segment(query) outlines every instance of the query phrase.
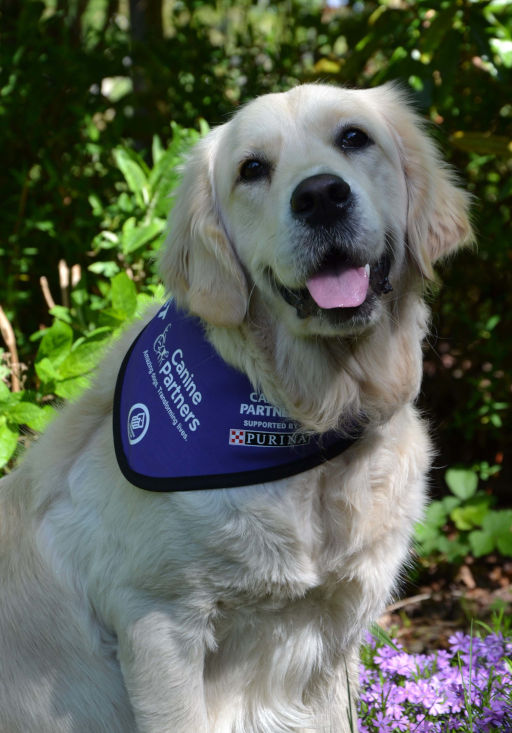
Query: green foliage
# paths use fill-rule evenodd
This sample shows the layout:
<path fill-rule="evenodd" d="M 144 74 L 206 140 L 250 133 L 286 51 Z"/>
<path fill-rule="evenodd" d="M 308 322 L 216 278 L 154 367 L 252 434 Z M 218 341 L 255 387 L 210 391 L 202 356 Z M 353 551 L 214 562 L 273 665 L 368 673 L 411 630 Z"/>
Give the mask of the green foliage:
<path fill-rule="evenodd" d="M 493 509 L 495 501 L 491 493 L 478 489 L 479 478 L 485 480 L 499 472 L 499 467 L 483 463 L 471 469 L 453 468 L 446 471 L 445 478 L 449 493 L 440 500 L 433 501 L 427 509 L 424 522 L 416 527 L 416 537 L 419 553 L 424 557 L 443 555 L 450 562 L 460 561 L 468 554 L 479 557 L 495 552 L 512 558 L 512 509 Z"/>
<path fill-rule="evenodd" d="M 55 320 L 51 327 L 44 331 L 36 359 L 35 369 L 41 391 L 47 395 L 53 395 L 66 399 L 75 399 L 88 384 L 88 376 L 96 365 L 105 345 L 105 341 L 111 334 L 111 329 L 107 328 L 96 329 L 86 336 L 79 337 L 75 341 L 73 329 L 68 324 L 61 320 Z"/>
<path fill-rule="evenodd" d="M 111 163 L 109 138 L 120 140 L 123 126 L 120 104 L 114 108 L 109 100 L 96 92 L 97 81 L 117 70 L 128 50 L 127 40 L 113 29 L 101 42 L 109 44 L 91 53 L 81 39 L 78 31 L 61 12 L 49 13 L 43 3 L 31 0 L 21 3 L 3 3 L 0 28 L 0 132 L 3 175 L 0 179 L 3 213 L 0 231 L 0 298 L 5 311 L 17 331 L 18 344 L 24 360 L 33 355 L 27 337 L 45 319 L 44 302 L 40 294 L 38 276 L 47 275 L 52 291 L 59 287 L 55 264 L 62 259 L 85 266 L 90 242 L 95 231 L 95 223 L 90 214 L 87 196 L 91 190 L 102 191 L 102 197 L 111 194 L 119 177 Z"/>
<path fill-rule="evenodd" d="M 172 123 L 173 138 L 165 148 L 158 137 L 154 136 L 152 148 L 153 166 L 146 164 L 142 156 L 131 149 L 119 145 L 113 152 L 113 158 L 124 179 L 119 186 L 118 194 L 105 204 L 94 194 L 89 199 L 98 232 L 93 238 L 90 256 L 93 261 L 87 270 L 94 274 L 93 287 L 85 274 L 70 292 L 68 305 L 58 305 L 49 310 L 54 319 L 50 327 L 34 332 L 30 342 L 38 344 L 33 373 L 29 376 L 34 389 L 11 392 L 5 383 L 0 380 L 0 468 L 12 466 L 18 446 L 22 450 L 30 436 L 45 428 L 55 411 L 49 403 L 76 399 L 86 386 L 108 343 L 133 319 L 144 312 L 148 305 L 164 296 L 155 271 L 155 255 L 160 246 L 167 217 L 172 205 L 171 195 L 178 182 L 178 169 L 184 154 L 207 128 L 203 122 L 201 132 L 191 129 L 184 129 Z M 9 370 L 4 367 L 4 379 L 9 377 Z"/>
<path fill-rule="evenodd" d="M 90 271 L 110 277 L 129 263 L 140 278 L 148 267 L 150 277 L 154 276 L 152 263 L 162 244 L 168 215 L 172 205 L 171 194 L 179 180 L 178 169 L 184 154 L 208 129 L 206 123 L 200 122 L 200 131 L 182 128 L 175 123 L 171 123 L 172 137 L 168 147 L 164 149 L 159 137 L 155 135 L 152 142 L 153 168 L 149 167 L 141 154 L 125 146 L 114 148 L 113 153 L 115 163 L 124 177 L 124 185 L 120 187 L 120 193 L 104 207 L 96 195 L 89 196 L 89 201 L 100 226 L 100 231 L 92 240 L 94 263 L 88 267 Z M 109 252 L 114 255 L 114 259 L 103 259 Z"/>
<path fill-rule="evenodd" d="M 19 438 L 23 443 L 27 429 L 34 431 L 42 431 L 53 417 L 54 409 L 48 405 L 41 405 L 34 401 L 34 397 L 31 393 L 26 391 L 12 393 L 4 383 L 0 381 L 0 468 L 8 463 L 13 457 L 18 447 Z M 20 429 L 22 432 L 20 438 Z"/>

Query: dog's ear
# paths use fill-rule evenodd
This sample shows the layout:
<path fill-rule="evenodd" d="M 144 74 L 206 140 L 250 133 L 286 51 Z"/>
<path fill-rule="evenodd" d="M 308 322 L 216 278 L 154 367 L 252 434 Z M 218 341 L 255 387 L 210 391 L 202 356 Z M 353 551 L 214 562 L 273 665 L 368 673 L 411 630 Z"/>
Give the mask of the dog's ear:
<path fill-rule="evenodd" d="M 239 325 L 245 317 L 248 299 L 246 278 L 222 224 L 216 206 L 212 175 L 219 127 L 196 145 L 185 167 L 184 177 L 177 194 L 173 209 L 170 216 L 170 232 L 163 249 L 160 260 L 160 269 L 165 285 L 180 305 L 213 325 L 230 326 Z"/>
<path fill-rule="evenodd" d="M 425 125 L 409 107 L 400 91 L 389 84 L 383 88 L 390 97 L 394 110 L 388 115 L 388 122 L 398 141 L 407 190 L 407 234 L 410 251 L 423 275 L 431 280 L 434 276 L 432 263 L 474 239 L 469 217 L 470 196 L 455 185 L 454 174 L 442 160 L 439 151 L 425 131 Z"/>

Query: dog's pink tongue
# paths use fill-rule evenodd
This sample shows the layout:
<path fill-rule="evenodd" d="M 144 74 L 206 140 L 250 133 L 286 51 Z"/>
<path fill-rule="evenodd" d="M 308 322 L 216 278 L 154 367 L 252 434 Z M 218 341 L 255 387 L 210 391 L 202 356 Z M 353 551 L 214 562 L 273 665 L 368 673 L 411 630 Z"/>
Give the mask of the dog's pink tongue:
<path fill-rule="evenodd" d="M 363 267 L 355 268 L 348 267 L 346 268 L 327 268 L 308 280 L 306 284 L 311 295 L 319 307 L 326 309 L 344 307 L 357 307 L 363 303 L 367 294 L 369 282 L 368 268 Z"/>

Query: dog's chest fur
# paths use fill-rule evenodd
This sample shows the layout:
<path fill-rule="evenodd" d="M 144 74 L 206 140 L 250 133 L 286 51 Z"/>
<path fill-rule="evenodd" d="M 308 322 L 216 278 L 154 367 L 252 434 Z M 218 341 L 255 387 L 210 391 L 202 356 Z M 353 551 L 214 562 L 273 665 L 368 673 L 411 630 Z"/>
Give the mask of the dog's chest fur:
<path fill-rule="evenodd" d="M 295 700 L 297 720 L 301 719 L 299 700 L 307 700 L 317 684 L 323 686 L 358 644 L 363 630 L 381 611 L 406 554 L 412 525 L 422 506 L 422 483 L 415 455 L 399 456 L 377 446 L 374 435 L 372 456 L 368 454 L 364 444 L 324 468 L 312 470 L 288 486 L 283 482 L 244 494 L 243 488 L 234 493 L 220 523 L 209 532 L 202 557 L 210 557 L 197 580 L 198 602 L 205 602 L 205 587 L 209 587 L 211 607 L 209 642 L 205 658 L 205 685 L 210 708 L 219 730 L 235 730 L 236 715 L 250 715 L 250 700 L 259 700 L 262 706 L 281 700 L 290 710 L 290 700 Z M 382 502 L 389 502 L 389 474 L 394 473 L 393 511 L 383 523 Z M 403 415 L 399 429 L 414 428 L 413 415 Z M 205 508 L 211 520 L 212 504 L 207 502 Z M 228 526 L 231 539 L 227 543 L 225 533 Z"/>

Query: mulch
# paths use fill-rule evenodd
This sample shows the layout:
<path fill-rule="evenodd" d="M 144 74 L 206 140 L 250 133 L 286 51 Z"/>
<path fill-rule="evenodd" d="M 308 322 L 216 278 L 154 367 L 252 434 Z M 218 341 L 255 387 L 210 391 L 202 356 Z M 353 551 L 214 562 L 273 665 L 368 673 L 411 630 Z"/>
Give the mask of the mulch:
<path fill-rule="evenodd" d="M 477 560 L 469 556 L 460 567 L 441 563 L 420 566 L 413 584 L 410 580 L 400 599 L 387 608 L 379 623 L 392 637 L 398 640 L 411 653 L 425 653 L 448 647 L 448 638 L 456 631 L 470 632 L 472 627 L 475 633 L 483 628 L 476 622 L 480 621 L 492 627 L 493 615 L 503 613 L 503 618 L 512 620 L 512 560 L 491 556 Z"/>

